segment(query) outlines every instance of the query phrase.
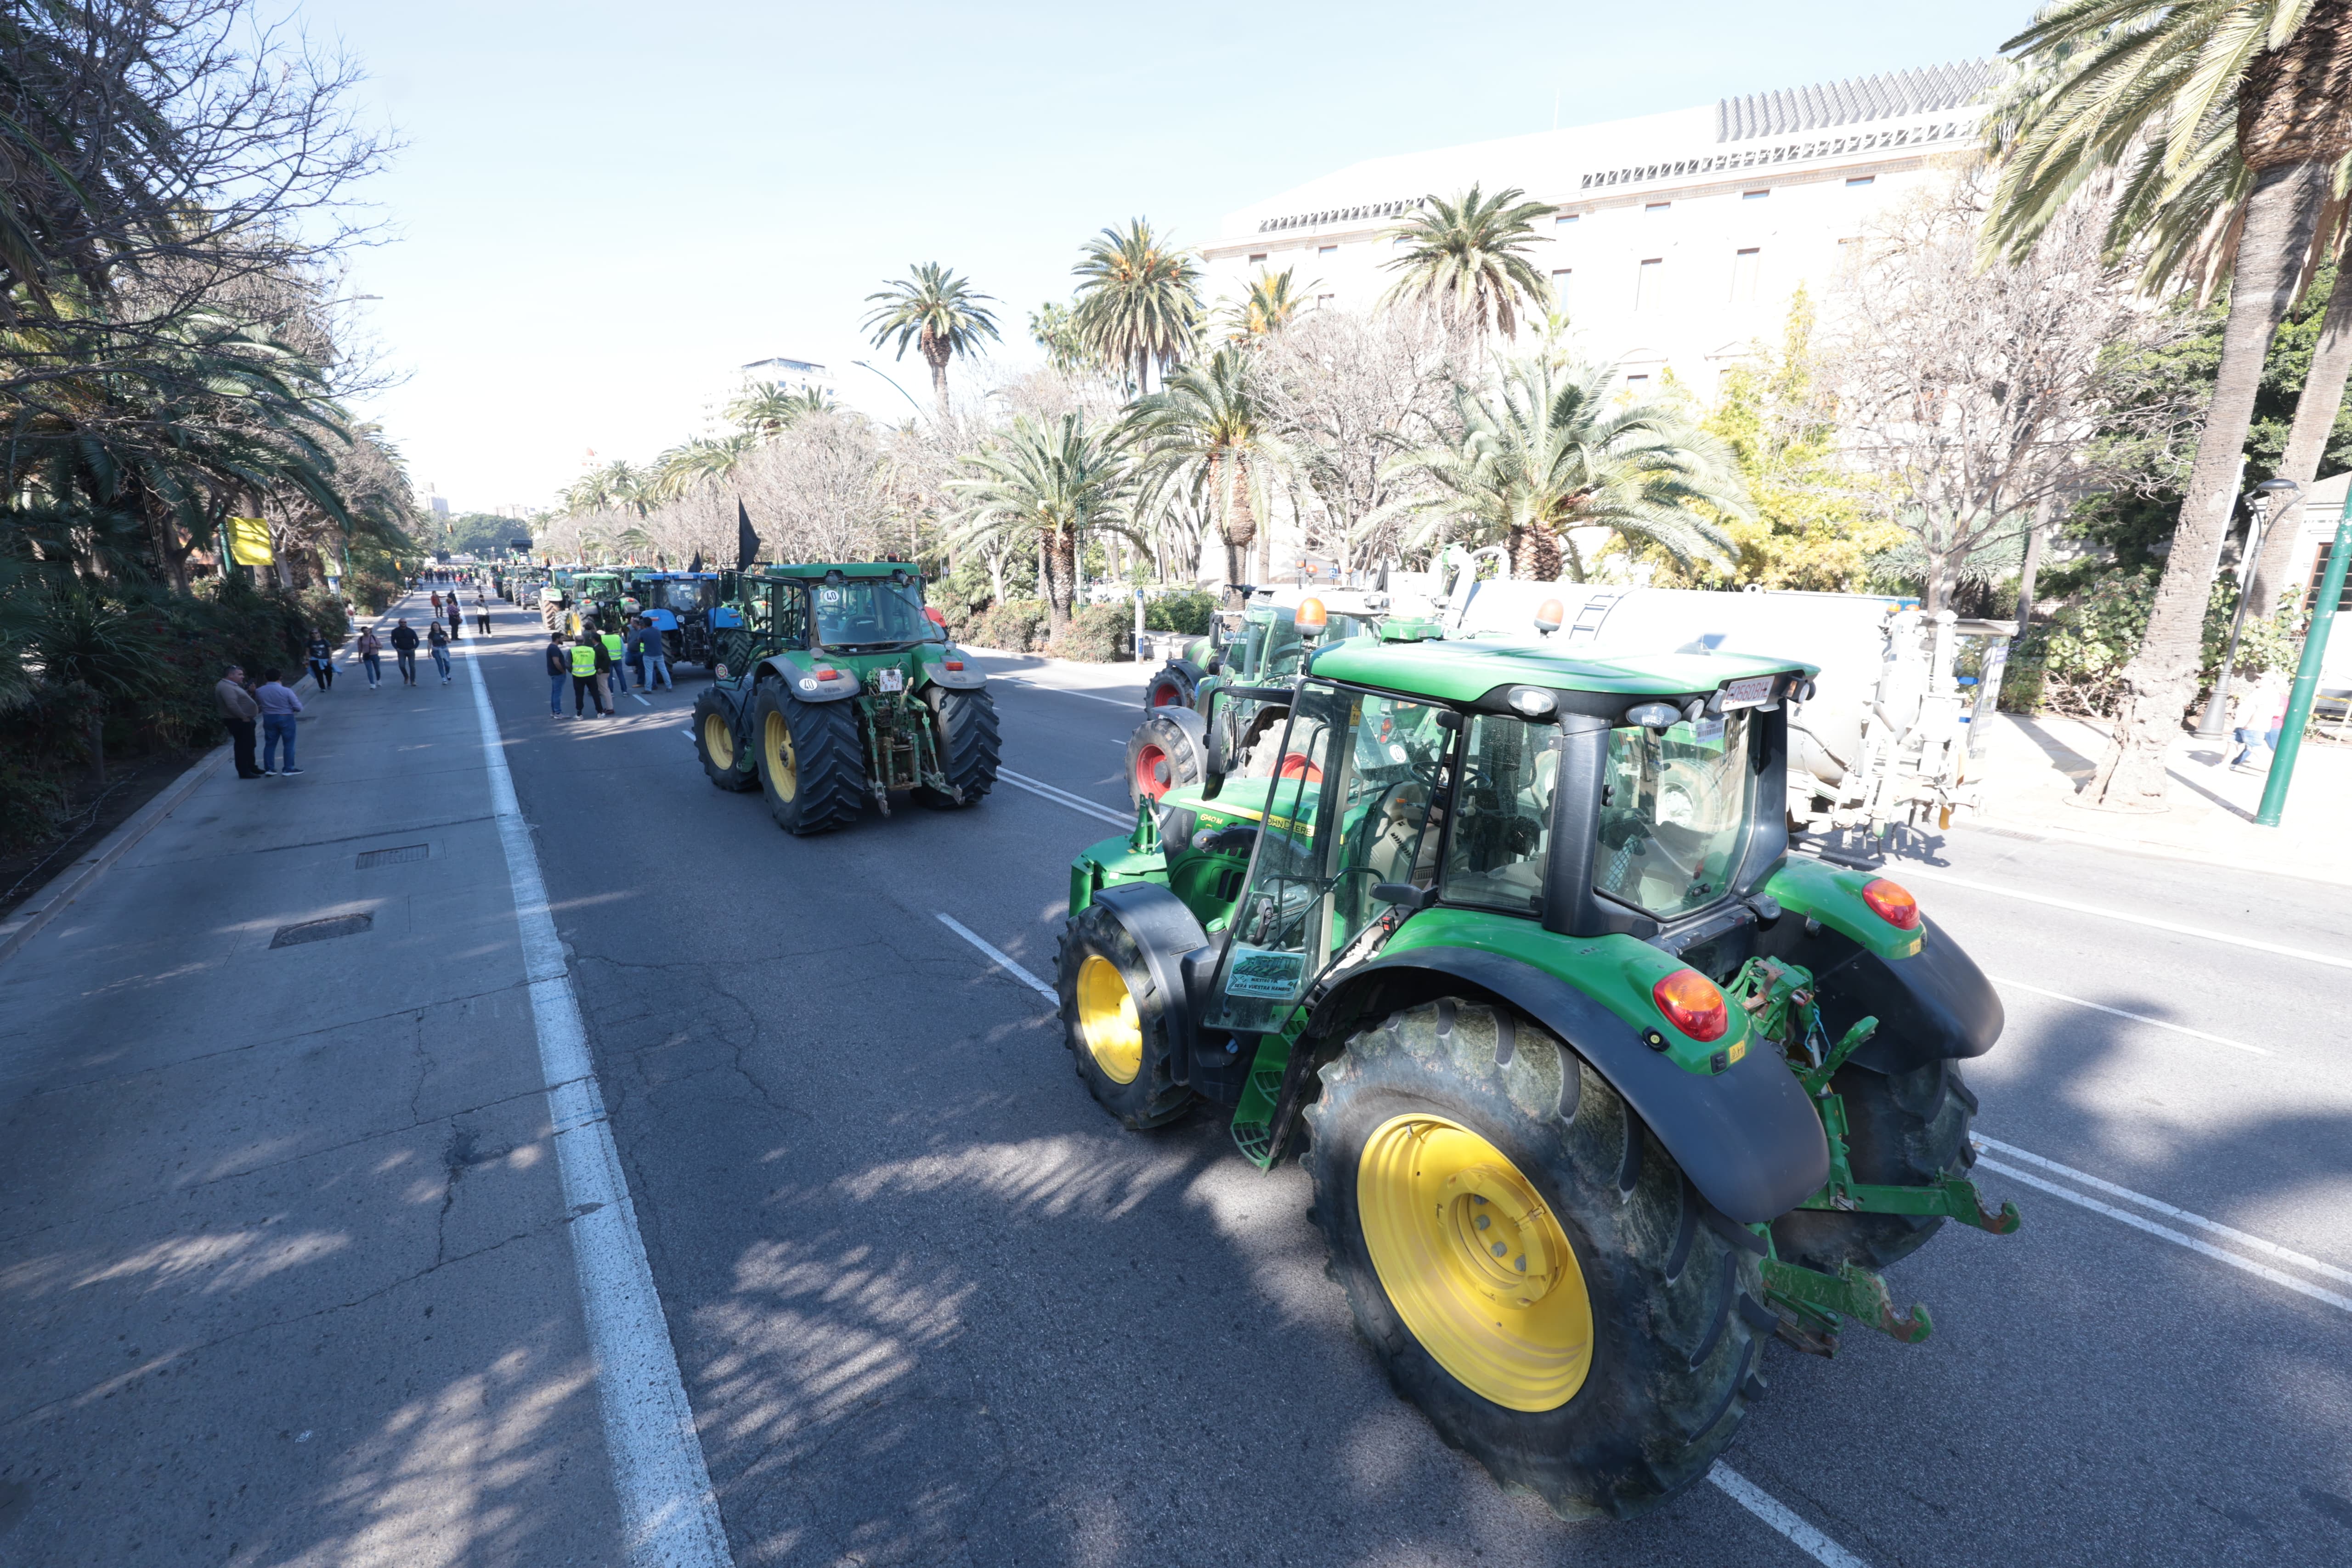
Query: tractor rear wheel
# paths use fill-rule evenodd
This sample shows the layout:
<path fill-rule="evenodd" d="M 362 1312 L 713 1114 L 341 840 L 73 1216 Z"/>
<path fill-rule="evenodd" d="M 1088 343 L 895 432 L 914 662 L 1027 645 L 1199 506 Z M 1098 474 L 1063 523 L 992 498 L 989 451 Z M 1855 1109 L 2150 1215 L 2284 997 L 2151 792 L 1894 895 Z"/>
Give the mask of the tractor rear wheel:
<path fill-rule="evenodd" d="M 1191 708 L 1195 699 L 1199 671 L 1187 661 L 1171 660 L 1154 675 L 1147 687 L 1144 700 L 1147 710 L 1170 707 Z"/>
<path fill-rule="evenodd" d="M 1360 1328 L 1399 1392 L 1420 1407 L 1444 1441 L 1479 1459 L 1499 1481 L 1533 1489 L 1561 1517 L 1633 1516 L 1703 1476 L 1761 1386 L 1756 1366 L 1775 1317 L 1762 1303 L 1758 1254 L 1739 1228 L 1711 1215 L 1675 1164 L 1609 1083 L 1551 1035 L 1515 1011 L 1450 997 L 1398 1013 L 1357 1035 L 1320 1075 L 1320 1099 L 1307 1108 L 1318 1217 Z"/>
<path fill-rule="evenodd" d="M 1202 721 L 1190 709 L 1168 708 L 1147 716 L 1131 735 L 1127 747 L 1131 802 L 1158 799 L 1171 789 L 1202 784 L 1207 771 Z"/>
<path fill-rule="evenodd" d="M 698 760 L 710 782 L 719 788 L 737 792 L 748 791 L 759 785 L 756 766 L 751 751 L 738 744 L 728 709 L 715 691 L 707 688 L 697 696 L 693 710 L 692 731 Z"/>
<path fill-rule="evenodd" d="M 856 820 L 865 793 L 866 773 L 854 707 L 850 702 L 803 704 L 772 680 L 761 685 L 752 710 L 751 739 L 761 786 L 773 820 L 785 830 L 800 837 L 832 831 Z"/>
<path fill-rule="evenodd" d="M 1077 1075 L 1103 1108 L 1132 1131 L 1157 1127 L 1179 1120 L 1191 1105 L 1192 1090 L 1173 1080 L 1175 1055 L 1182 1047 L 1132 935 L 1111 910 L 1096 903 L 1066 924 L 1058 952 L 1057 990 L 1066 1040 Z"/>
<path fill-rule="evenodd" d="M 922 786 L 913 792 L 916 801 L 935 810 L 974 805 L 990 792 L 997 777 L 1001 745 L 998 721 L 992 697 L 986 690 L 958 690 L 932 685 L 922 696 L 932 713 L 941 770 L 961 793 L 961 798 Z"/>
<path fill-rule="evenodd" d="M 1964 1084 L 1958 1061 L 1940 1060 L 1893 1076 L 1850 1064 L 1834 1075 L 1831 1085 L 1844 1105 L 1849 1126 L 1848 1154 L 1853 1179 L 1866 1184 L 1917 1186 L 1968 1174 L 1977 1157 L 1969 1134 L 1978 1099 Z M 1875 1271 L 1918 1250 L 1945 1223 L 1943 1217 L 1799 1209 L 1773 1222 L 1774 1248 L 1782 1259 L 1832 1274 L 1845 1261 Z"/>

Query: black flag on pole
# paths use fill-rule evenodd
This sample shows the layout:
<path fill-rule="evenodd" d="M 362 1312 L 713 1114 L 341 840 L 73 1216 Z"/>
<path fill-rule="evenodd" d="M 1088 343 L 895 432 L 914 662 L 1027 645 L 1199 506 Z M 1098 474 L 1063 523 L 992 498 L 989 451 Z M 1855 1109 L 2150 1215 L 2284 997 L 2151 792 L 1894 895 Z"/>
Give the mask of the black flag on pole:
<path fill-rule="evenodd" d="M 761 547 L 761 539 L 752 528 L 743 503 L 739 497 L 739 570 L 748 570 L 754 564 Z"/>
<path fill-rule="evenodd" d="M 703 571 L 702 559 L 698 549 L 692 558 L 688 570 L 690 574 L 698 574 Z"/>

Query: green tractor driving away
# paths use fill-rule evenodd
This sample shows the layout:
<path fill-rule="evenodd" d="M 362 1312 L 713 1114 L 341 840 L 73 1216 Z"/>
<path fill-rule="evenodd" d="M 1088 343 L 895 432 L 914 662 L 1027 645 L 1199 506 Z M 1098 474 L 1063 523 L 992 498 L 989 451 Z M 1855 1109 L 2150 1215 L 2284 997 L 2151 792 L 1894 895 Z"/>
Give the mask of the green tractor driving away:
<path fill-rule="evenodd" d="M 1131 1130 L 1171 1123 L 1200 1100 L 1228 1108 L 1240 1151 L 1262 1168 L 1303 1152 L 1336 1275 L 1377 1358 L 1447 1441 L 1567 1516 L 1637 1514 L 1703 1475 L 1761 1391 L 1764 1340 L 1826 1355 L 1851 1323 L 1916 1342 L 1932 1329 L 1925 1308 L 1897 1310 L 1877 1270 L 1914 1251 L 1948 1219 L 2005 1234 L 2017 1212 L 1987 1213 L 1969 1180 L 1971 1098 L 1957 1065 L 1996 1043 L 2003 1011 L 1979 967 L 1892 880 L 1790 854 L 1782 800 L 1790 701 L 1803 700 L 1817 671 L 1801 664 L 1697 652 L 1628 657 L 1437 637 L 1428 622 L 1394 622 L 1315 651 L 1284 685 L 1218 684 L 1196 722 L 1146 721 L 1152 758 L 1130 757 L 1138 824 L 1076 858 L 1057 971 L 1061 1016 L 1077 1074 L 1102 1106 Z M 1235 753 L 1214 710 L 1229 700 L 1282 713 L 1280 729 Z M 1310 600 L 1295 617 L 1311 645 L 1326 617 Z"/>
<path fill-rule="evenodd" d="M 920 575 L 904 563 L 769 566 L 741 574 L 738 606 L 742 623 L 721 633 L 714 681 L 697 697 L 691 735 L 710 782 L 725 790 L 761 790 L 777 824 L 798 836 L 831 831 L 854 821 L 867 799 L 887 816 L 893 794 L 908 793 L 926 806 L 946 809 L 976 804 L 996 782 L 1000 748 L 997 715 L 982 673 L 949 642 L 940 616 L 924 605 Z"/>

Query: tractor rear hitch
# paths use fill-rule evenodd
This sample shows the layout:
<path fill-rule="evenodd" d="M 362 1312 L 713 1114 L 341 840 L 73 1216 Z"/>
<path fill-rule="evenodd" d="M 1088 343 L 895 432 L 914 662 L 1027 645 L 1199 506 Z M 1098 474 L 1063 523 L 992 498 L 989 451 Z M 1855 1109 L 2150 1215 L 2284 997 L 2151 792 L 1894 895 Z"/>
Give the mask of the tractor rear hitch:
<path fill-rule="evenodd" d="M 1903 1343 L 1919 1343 L 1933 1332 L 1932 1320 L 1926 1306 L 1916 1303 L 1906 1313 L 1897 1313 L 1883 1278 L 1848 1262 L 1833 1276 L 1772 1258 L 1760 1264 L 1768 1302 L 1794 1319 L 1799 1331 L 1827 1342 L 1825 1354 L 1835 1348 L 1835 1331 L 1843 1320 L 1874 1329 Z"/>

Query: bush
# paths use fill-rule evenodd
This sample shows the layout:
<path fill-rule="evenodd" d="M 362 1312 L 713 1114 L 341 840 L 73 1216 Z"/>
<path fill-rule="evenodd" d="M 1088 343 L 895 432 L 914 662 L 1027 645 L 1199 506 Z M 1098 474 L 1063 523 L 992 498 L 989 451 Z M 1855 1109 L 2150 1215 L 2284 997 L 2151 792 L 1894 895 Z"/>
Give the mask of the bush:
<path fill-rule="evenodd" d="M 2017 711 L 2038 712 L 2044 704 L 2077 716 L 2112 717 L 2121 695 L 2120 673 L 2137 652 L 2147 629 L 2160 574 L 2153 567 L 2107 575 L 2022 638 L 2004 675 L 2001 706 Z M 2242 629 L 2233 677 L 2252 678 L 2275 668 L 2292 668 L 2299 649 L 2300 615 L 2291 596 L 2269 621 L 2249 621 Z M 2218 678 L 2238 599 L 2236 581 L 2225 575 L 2212 586 L 2203 625 L 2199 700 L 2200 707 Z"/>
<path fill-rule="evenodd" d="M 65 789 L 54 776 L 14 763 L 0 765 L 0 849 L 13 851 L 38 845 L 55 834 L 67 803 Z"/>
<path fill-rule="evenodd" d="M 1176 632 L 1196 637 L 1208 636 L 1218 600 L 1215 595 L 1201 590 L 1187 590 L 1146 597 L 1145 629 L 1151 631 Z"/>
<path fill-rule="evenodd" d="M 992 606 L 972 617 L 962 636 L 978 646 L 1011 652 L 1032 652 L 1043 645 L 1049 618 L 1048 606 L 1041 600 L 1017 600 Z"/>
<path fill-rule="evenodd" d="M 1132 606 L 1128 603 L 1089 605 L 1076 610 L 1064 634 L 1050 644 L 1046 651 L 1055 657 L 1084 662 L 1118 662 L 1133 658 Z"/>

